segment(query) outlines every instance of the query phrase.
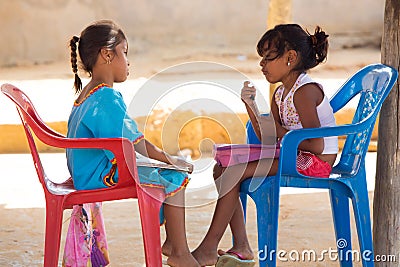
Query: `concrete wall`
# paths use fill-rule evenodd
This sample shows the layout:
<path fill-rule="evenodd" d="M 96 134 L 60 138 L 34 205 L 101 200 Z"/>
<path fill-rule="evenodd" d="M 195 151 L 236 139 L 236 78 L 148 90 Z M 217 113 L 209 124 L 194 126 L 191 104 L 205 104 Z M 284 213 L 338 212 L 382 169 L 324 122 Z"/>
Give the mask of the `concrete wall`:
<path fill-rule="evenodd" d="M 334 37 L 329 40 L 332 47 L 336 48 L 343 47 L 347 48 L 365 46 L 380 46 L 383 27 L 384 10 L 385 0 L 353 0 L 349 1 L 343 0 L 339 1 L 325 0 L 293 0 L 293 17 L 294 21 L 300 21 L 303 26 L 308 28 L 312 33 L 316 24 L 320 25 L 329 34 Z"/>
<path fill-rule="evenodd" d="M 9 66 L 50 62 L 68 59 L 67 42 L 72 35 L 78 35 L 85 26 L 96 19 L 111 18 L 121 25 L 129 37 L 131 53 L 151 53 L 159 51 L 171 51 L 179 47 L 180 53 L 194 53 L 203 52 L 218 53 L 242 46 L 254 53 L 254 45 L 265 29 L 268 10 L 268 0 L 191 0 L 116 0 L 112 1 L 102 0 L 1 0 L 0 5 L 0 14 L 1 20 L 0 35 L 2 39 L 0 43 L 0 66 Z M 312 30 L 316 24 L 321 25 L 330 34 L 338 37 L 333 42 L 333 46 L 361 46 L 367 44 L 379 45 L 383 20 L 384 0 L 354 0 L 350 1 L 312 0 L 293 0 L 293 20 Z"/>
<path fill-rule="evenodd" d="M 184 49 L 187 53 L 205 50 L 210 46 L 223 47 L 231 43 L 246 42 L 254 44 L 264 29 L 268 2 L 264 0 L 252 0 L 251 8 L 243 13 L 243 7 L 248 5 L 248 0 L 222 1 L 204 0 L 200 1 L 174 0 L 161 1 L 155 0 L 119 0 L 113 1 L 97 0 L 4 0 L 0 3 L 0 14 L 2 25 L 0 29 L 0 35 L 4 38 L 0 44 L 0 66 L 34 62 L 41 63 L 50 61 L 63 60 L 69 56 L 66 47 L 70 37 L 74 34 L 78 35 L 83 28 L 94 20 L 108 18 L 115 20 L 124 30 L 128 36 L 131 49 L 130 52 L 139 53 L 153 52 L 157 50 L 167 49 L 173 49 L 177 46 Z"/>

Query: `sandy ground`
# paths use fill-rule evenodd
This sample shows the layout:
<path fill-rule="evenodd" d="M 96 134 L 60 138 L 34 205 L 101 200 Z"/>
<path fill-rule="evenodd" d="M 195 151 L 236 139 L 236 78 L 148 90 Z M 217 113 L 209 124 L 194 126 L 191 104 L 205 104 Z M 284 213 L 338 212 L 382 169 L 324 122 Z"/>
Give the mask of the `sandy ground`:
<path fill-rule="evenodd" d="M 0 195 L 6 196 L 0 202 L 0 266 L 41 266 L 43 258 L 44 216 L 43 199 L 40 187 L 36 189 L 34 198 L 40 203 L 39 207 L 11 207 L 7 201 L 11 202 L 20 197 L 24 198 L 23 191 L 29 192 L 31 188 L 22 183 L 10 189 L 7 185 L 0 187 Z M 281 199 L 279 235 L 279 248 L 288 252 L 293 251 L 314 250 L 319 254 L 322 250 L 336 249 L 329 200 L 328 192 L 319 193 L 283 195 Z M 139 222 L 137 202 L 133 201 L 104 202 L 104 212 L 108 236 L 110 256 L 112 261 L 111 266 L 144 266 L 141 231 Z M 133 66 L 138 66 L 134 72 L 136 76 L 148 77 L 168 66 L 194 60 L 205 60 L 218 62 L 232 66 L 252 77 L 261 77 L 258 68 L 258 58 L 253 55 L 245 55 L 241 58 L 237 55 L 223 55 L 219 56 L 201 55 L 194 57 L 179 57 L 173 55 L 154 62 L 152 57 L 134 61 Z M 377 49 L 364 49 L 331 51 L 328 62 L 311 73 L 315 77 L 321 78 L 326 77 L 339 78 L 348 77 L 361 67 L 374 62 L 380 62 L 380 54 Z M 1 80 L 65 78 L 71 77 L 69 66 L 62 63 L 53 63 L 46 65 L 0 69 Z M 187 209 L 187 232 L 190 248 L 195 248 L 203 237 L 210 222 L 215 202 L 204 199 L 209 204 Z M 251 200 L 249 204 L 248 233 L 253 249 L 257 250 L 257 236 L 255 218 L 255 207 Z M 277 266 L 339 266 L 338 261 L 326 259 L 322 262 L 296 261 L 279 261 Z M 228 231 L 221 243 L 220 247 L 224 249 L 229 248 L 231 238 Z M 66 221 L 63 225 L 63 242 L 68 224 L 69 210 L 63 214 Z M 24 173 L 12 172 L 13 177 L 3 177 L 3 179 L 10 179 L 18 181 Z M 38 186 L 33 167 L 24 178 L 30 178 Z M 357 237 L 353 230 L 353 248 L 357 249 Z M 2 164 L 2 169 L 11 167 Z M 164 237 L 164 229 L 161 229 L 162 237 Z M 354 266 L 362 266 L 357 261 Z M 27 197 L 26 201 L 32 201 Z M 352 226 L 354 231 L 354 220 Z"/>
<path fill-rule="evenodd" d="M 289 252 L 294 251 L 313 250 L 320 254 L 322 250 L 336 249 L 328 193 L 314 193 L 311 194 L 286 195 L 282 197 L 280 210 L 279 249 Z M 41 266 L 43 258 L 44 214 L 44 208 L 8 209 L 0 206 L 1 228 L 0 233 L 1 239 L 0 266 Z M 144 254 L 142 248 L 142 242 L 137 203 L 136 201 L 128 201 L 124 202 L 114 202 L 104 203 L 103 208 L 108 237 L 111 266 L 132 266 L 139 267 L 144 266 Z M 215 203 L 206 206 L 187 209 L 187 234 L 190 248 L 195 248 L 207 230 Z M 322 262 L 304 261 L 294 261 L 287 257 L 288 261 L 279 261 L 277 266 L 339 266 L 337 261 L 327 258 Z M 249 202 L 248 233 L 253 249 L 257 250 L 257 236 L 255 218 L 255 208 L 252 202 Z M 229 248 L 231 238 L 230 234 L 226 234 L 220 246 L 222 248 Z M 68 223 L 68 219 L 63 225 L 63 243 Z M 64 215 L 67 219 L 70 213 L 66 211 Z M 357 237 L 353 240 L 356 249 Z M 354 266 L 362 266 L 357 261 Z M 160 230 L 164 237 L 164 229 Z"/>
<path fill-rule="evenodd" d="M 37 179 L 30 154 L 0 154 L 4 177 L 13 177 L 13 179 L 4 179 L 0 192 L 0 266 L 42 266 L 43 256 L 45 209 L 43 191 Z M 322 190 L 282 188 L 279 234 L 279 249 L 292 254 L 283 258 L 288 261 L 280 260 L 278 266 L 338 266 L 334 252 L 332 258 L 325 257 L 325 261 L 308 261 L 294 260 L 298 252 L 313 250 L 318 256 L 324 250 L 335 250 L 335 240 L 328 193 Z M 144 255 L 137 201 L 133 200 L 106 202 L 103 207 L 111 260 L 111 266 L 144 266 Z M 192 176 L 187 191 L 187 233 L 190 249 L 195 248 L 206 232 L 215 206 L 216 192 L 212 184 L 211 167 Z M 65 161 L 65 155 L 61 153 L 42 153 L 41 158 L 47 176 L 55 181 L 60 181 L 68 177 Z M 256 210 L 253 202 L 248 200 L 248 218 L 247 229 L 252 248 L 257 252 Z M 373 190 L 373 179 L 375 172 L 372 166 L 376 159 L 376 153 L 368 153 L 367 158 L 368 188 Z M 71 212 L 69 210 L 64 212 L 63 227 L 60 257 L 63 252 L 63 246 Z M 224 249 L 230 248 L 231 236 L 228 229 L 220 245 Z M 354 250 L 358 248 L 353 218 L 352 220 Z M 160 231 L 163 240 L 166 235 L 162 226 Z M 360 262 L 355 262 L 355 266 L 361 266 Z"/>

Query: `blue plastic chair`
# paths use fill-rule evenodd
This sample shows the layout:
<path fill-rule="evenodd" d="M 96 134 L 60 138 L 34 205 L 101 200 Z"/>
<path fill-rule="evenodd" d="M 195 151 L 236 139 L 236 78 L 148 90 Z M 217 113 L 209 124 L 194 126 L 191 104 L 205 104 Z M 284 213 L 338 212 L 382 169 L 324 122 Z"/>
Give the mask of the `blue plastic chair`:
<path fill-rule="evenodd" d="M 241 185 L 241 197 L 243 208 L 246 213 L 247 194 L 254 200 L 257 212 L 259 259 L 260 266 L 276 266 L 277 238 L 278 232 L 279 198 L 280 187 L 315 188 L 329 189 L 339 258 L 341 266 L 352 266 L 349 200 L 351 198 L 356 223 L 361 257 L 364 266 L 374 266 L 374 257 L 369 204 L 366 178 L 365 157 L 376 119 L 383 103 L 397 79 L 398 75 L 397 71 L 391 67 L 381 64 L 374 64 L 365 67 L 352 76 L 337 92 L 329 101 L 335 113 L 341 109 L 356 95 L 360 95 L 359 102 L 352 123 L 333 127 L 310 128 L 290 131 L 282 138 L 278 172 L 275 176 L 253 178 L 245 180 Z M 330 178 L 313 178 L 299 174 L 296 169 L 297 148 L 300 142 L 306 139 L 326 136 L 346 136 L 346 140 L 338 163 L 334 166 Z M 260 143 L 249 122 L 247 125 L 248 143 Z"/>

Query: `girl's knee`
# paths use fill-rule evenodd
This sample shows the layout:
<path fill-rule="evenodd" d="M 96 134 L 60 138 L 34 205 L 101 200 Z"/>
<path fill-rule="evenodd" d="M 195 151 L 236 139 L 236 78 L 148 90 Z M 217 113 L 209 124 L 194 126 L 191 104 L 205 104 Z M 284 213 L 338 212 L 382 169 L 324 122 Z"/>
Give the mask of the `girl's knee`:
<path fill-rule="evenodd" d="M 214 180 L 218 179 L 222 174 L 225 169 L 226 168 L 219 166 L 221 165 L 215 164 L 213 170 L 213 176 Z"/>

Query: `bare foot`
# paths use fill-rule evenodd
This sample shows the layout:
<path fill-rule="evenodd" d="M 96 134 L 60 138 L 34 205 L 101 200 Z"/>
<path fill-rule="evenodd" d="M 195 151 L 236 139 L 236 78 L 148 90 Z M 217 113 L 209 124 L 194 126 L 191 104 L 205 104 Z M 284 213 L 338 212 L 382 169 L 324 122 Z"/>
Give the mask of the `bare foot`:
<path fill-rule="evenodd" d="M 167 264 L 170 266 L 175 267 L 199 267 L 201 266 L 196 260 L 189 252 L 188 254 L 182 255 L 174 255 L 170 256 L 167 260 Z"/>
<path fill-rule="evenodd" d="M 254 259 L 254 256 L 252 251 L 250 248 L 242 247 L 232 247 L 232 248 L 226 251 L 224 251 L 220 249 L 218 251 L 218 255 L 222 255 L 229 254 L 236 256 L 238 256 L 235 254 L 239 254 L 243 260 L 250 260 Z M 236 253 L 230 253 L 230 251 L 234 252 Z"/>
<path fill-rule="evenodd" d="M 193 256 L 201 266 L 214 266 L 216 263 L 218 259 L 218 255 L 215 251 L 213 252 L 208 251 L 204 251 L 200 248 L 196 248 L 192 253 Z"/>
<path fill-rule="evenodd" d="M 172 252 L 172 248 L 171 241 L 170 243 L 167 239 L 162 246 L 162 254 L 168 257 L 171 256 Z"/>

